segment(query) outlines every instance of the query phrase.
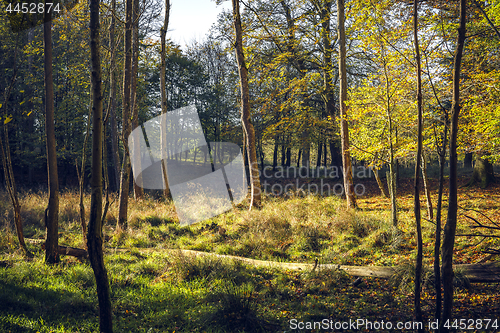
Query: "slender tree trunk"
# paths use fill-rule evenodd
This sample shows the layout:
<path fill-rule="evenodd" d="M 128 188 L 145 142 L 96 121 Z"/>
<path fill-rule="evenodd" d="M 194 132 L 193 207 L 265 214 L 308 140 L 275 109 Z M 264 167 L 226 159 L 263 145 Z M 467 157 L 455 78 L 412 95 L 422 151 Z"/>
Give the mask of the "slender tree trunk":
<path fill-rule="evenodd" d="M 131 84 L 130 93 L 132 117 L 132 124 L 133 128 L 139 127 L 138 118 L 138 110 L 139 108 L 138 103 L 137 86 L 138 76 L 139 54 L 139 0 L 133 0 L 133 16 L 132 20 L 133 24 L 132 33 L 132 65 Z M 144 189 L 135 182 L 134 183 L 134 196 L 135 200 L 143 198 L 144 194 Z M 139 141 L 135 140 L 135 147 L 136 151 L 139 151 Z M 140 165 L 138 169 L 141 169 Z"/>
<path fill-rule="evenodd" d="M 439 152 L 438 150 L 440 165 L 439 184 L 437 204 L 435 236 L 434 259 L 434 272 L 435 278 L 434 282 L 436 294 L 436 300 L 435 319 L 440 319 L 441 315 L 442 302 L 441 283 L 440 258 L 441 238 L 441 231 L 442 229 L 441 224 L 442 202 L 444 183 L 444 172 L 446 152 L 447 141 L 448 115 L 445 109 L 445 114 L 443 134 L 443 142 L 442 147 Z"/>
<path fill-rule="evenodd" d="M 29 251 L 25 243 L 24 237 L 20 202 L 19 204 L 17 189 L 14 176 L 10 151 L 10 146 L 8 132 L 8 124 L 4 123 L 3 126 L 3 132 L 5 143 L 5 148 L 0 132 L 0 145 L 2 165 L 4 171 L 5 185 L 13 206 L 14 214 L 14 219 L 20 248 L 24 251 L 25 256 L 30 257 L 34 256 Z M 4 90 L 3 101 L 3 119 L 7 119 L 7 111 L 8 103 L 17 75 L 17 65 L 16 63 L 18 51 L 18 47 L 16 43 L 13 59 L 13 73 L 8 87 Z"/>
<path fill-rule="evenodd" d="M 396 165 L 394 157 L 393 134 L 393 128 L 391 111 L 390 84 L 387 67 L 387 63 L 385 57 L 385 52 L 383 47 L 382 51 L 384 54 L 384 72 L 386 84 L 386 109 L 389 131 L 388 129 L 389 152 L 389 171 L 387 174 L 387 178 L 389 189 L 389 193 L 391 201 L 391 218 L 392 224 L 396 227 L 398 223 L 397 210 L 397 186 Z"/>
<path fill-rule="evenodd" d="M 302 150 L 302 158 L 301 165 L 304 167 L 309 168 L 310 164 L 310 146 L 309 131 L 307 130 L 302 133 Z"/>
<path fill-rule="evenodd" d="M 88 140 L 90 133 L 90 129 L 91 121 L 93 113 L 92 114 L 93 105 L 93 101 L 91 101 L 90 104 L 87 122 L 85 138 L 84 139 L 82 156 L 81 167 L 80 171 L 78 173 L 79 183 L 79 204 L 80 222 L 85 245 L 86 244 L 87 230 L 87 226 L 85 214 L 84 195 L 85 172 L 86 160 L 86 149 Z M 91 90 L 91 97 L 93 100 L 93 93 Z M 78 171 L 78 165 L 76 170 Z"/>
<path fill-rule="evenodd" d="M 417 252 L 415 268 L 414 302 L 415 310 L 415 320 L 422 322 L 421 297 L 421 277 L 422 273 L 423 245 L 421 223 L 420 190 L 419 177 L 421 172 L 420 167 L 423 160 L 422 155 L 423 113 L 421 79 L 421 64 L 418 34 L 418 4 L 417 0 L 414 0 L 413 9 L 413 32 L 415 53 L 417 85 L 417 103 L 418 119 L 417 142 L 417 149 L 415 165 L 414 188 L 414 212 L 416 225 L 417 241 Z"/>
<path fill-rule="evenodd" d="M 274 145 L 273 156 L 273 166 L 272 168 L 273 172 L 274 172 L 277 166 L 278 160 L 278 150 L 279 146 L 278 139 L 278 135 L 275 135 L 274 141 L 275 141 Z"/>
<path fill-rule="evenodd" d="M 286 164 L 285 165 L 286 157 L 286 146 L 284 142 L 283 142 L 281 146 L 281 166 L 285 166 Z M 284 140 L 284 135 L 282 139 Z"/>
<path fill-rule="evenodd" d="M 46 230 L 45 253 L 45 262 L 50 263 L 55 263 L 59 262 L 58 247 L 58 224 L 59 202 L 59 191 L 57 163 L 55 131 L 54 108 L 53 77 L 52 72 L 52 48 L 51 25 L 51 13 L 45 13 L 44 34 L 44 61 L 45 83 L 45 121 L 46 139 L 47 159 L 49 198 L 48 205 L 45 211 L 45 224 Z"/>
<path fill-rule="evenodd" d="M 377 182 L 377 183 L 382 195 L 386 198 L 390 197 L 389 196 L 389 195 L 379 175 L 379 170 L 375 168 L 373 168 L 373 170 L 374 176 Z"/>
<path fill-rule="evenodd" d="M 92 143 L 92 154 L 91 197 L 90 218 L 88 226 L 87 245 L 90 261 L 95 277 L 99 308 L 99 320 L 100 332 L 112 333 L 113 329 L 112 320 L 112 312 L 109 283 L 103 257 L 103 244 L 102 229 L 103 225 L 102 202 L 102 194 L 103 188 L 102 179 L 103 175 L 102 171 L 103 143 L 103 114 L 101 72 L 99 49 L 100 40 L 99 35 L 99 0 L 90 0 L 90 35 L 91 57 L 92 72 L 91 79 L 93 94 L 93 120 Z"/>
<path fill-rule="evenodd" d="M 342 155 L 344 186 L 348 208 L 356 208 L 357 206 L 354 188 L 350 151 L 349 148 L 349 136 L 347 118 L 347 108 L 346 104 L 347 98 L 347 82 L 346 59 L 345 13 L 344 4 L 344 0 L 337 0 L 337 18 L 339 42 L 339 63 L 340 85 L 340 90 L 339 95 L 341 132 Z"/>
<path fill-rule="evenodd" d="M 233 20 L 235 32 L 235 48 L 240 80 L 241 100 L 241 118 L 244 130 L 247 140 L 247 154 L 249 162 L 250 171 L 251 199 L 249 208 L 261 206 L 261 189 L 256 151 L 255 136 L 255 131 L 250 119 L 250 102 L 249 97 L 248 74 L 243 51 L 242 30 L 239 6 L 239 0 L 232 0 L 233 14 Z"/>
<path fill-rule="evenodd" d="M 425 156 L 425 155 L 422 151 L 422 176 L 427 206 L 427 210 L 428 218 L 431 222 L 434 218 L 433 213 L 433 208 L 432 201 L 427 173 L 427 164 Z"/>
<path fill-rule="evenodd" d="M 111 136 L 110 134 L 111 142 L 111 152 L 113 164 L 114 184 L 114 189 L 119 190 L 120 184 L 120 163 L 118 143 L 118 132 L 117 134 L 118 127 L 116 117 L 116 71 L 115 67 L 116 62 L 115 59 L 116 55 L 115 34 L 116 18 L 115 20 L 116 10 L 116 0 L 111 0 L 111 7 L 112 13 L 109 34 L 109 40 L 111 52 L 110 91 L 110 124 Z"/>
<path fill-rule="evenodd" d="M 166 71 L 166 33 L 168 29 L 169 19 L 170 4 L 170 0 L 165 0 L 165 11 L 164 24 L 160 31 L 161 43 L 161 57 L 160 78 L 162 109 L 162 114 L 166 114 L 167 110 L 166 83 L 166 77 L 165 79 Z M 167 168 L 167 162 L 165 161 L 166 155 L 162 160 L 162 170 L 164 182 L 164 195 L 167 200 L 171 200 L 171 194 L 168 181 Z M 161 137 L 161 144 L 162 154 L 166 154 L 165 153 L 167 149 L 166 144 L 166 134 L 165 130 L 162 130 Z M 161 128 L 164 129 L 166 124 L 162 124 Z M 205 159 L 206 161 L 206 154 Z"/>
<path fill-rule="evenodd" d="M 441 323 L 445 323 L 448 319 L 452 320 L 453 294 L 453 254 L 457 219 L 457 140 L 458 126 L 460 107 L 460 74 L 463 49 L 465 41 L 466 25 L 466 0 L 460 0 L 460 23 L 458 31 L 457 45 L 454 56 L 453 81 L 453 96 L 451 120 L 450 143 L 450 159 L 449 182 L 448 216 L 444 231 L 444 235 L 442 249 L 442 266 L 443 288 L 443 313 Z M 448 330 L 443 327 L 444 332 Z"/>
<path fill-rule="evenodd" d="M 323 142 L 320 140 L 318 143 L 317 155 L 316 166 L 319 170 L 320 166 L 321 168 L 322 162 L 323 146 Z"/>
<path fill-rule="evenodd" d="M 124 69 L 123 96 L 122 129 L 122 142 L 125 150 L 123 157 L 120 184 L 119 207 L 118 219 L 117 223 L 119 228 L 126 229 L 127 227 L 128 201 L 129 197 L 129 182 L 131 165 L 130 164 L 130 158 L 128 152 L 128 137 L 131 132 L 131 123 L 130 119 L 131 111 L 131 103 L 130 98 L 131 94 L 132 48 L 132 20 L 133 0 L 126 0 L 125 10 L 126 12 L 125 31 L 124 50 L 125 54 Z"/>
<path fill-rule="evenodd" d="M 287 147 L 286 150 L 286 156 L 285 165 L 286 167 L 290 167 L 291 165 L 291 147 Z"/>

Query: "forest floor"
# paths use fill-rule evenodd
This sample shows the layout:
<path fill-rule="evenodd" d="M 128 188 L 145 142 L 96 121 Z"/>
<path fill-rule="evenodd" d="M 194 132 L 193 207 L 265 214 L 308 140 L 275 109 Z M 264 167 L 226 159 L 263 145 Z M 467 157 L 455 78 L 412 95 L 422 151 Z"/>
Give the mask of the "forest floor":
<path fill-rule="evenodd" d="M 340 322 L 375 323 L 407 323 L 408 327 L 413 326 L 412 267 L 416 247 L 413 214 L 412 180 L 402 179 L 398 191 L 399 220 L 397 228 L 391 225 L 389 200 L 380 196 L 375 181 L 363 180 L 367 192 L 358 201 L 360 210 L 347 212 L 340 197 L 302 196 L 299 192 L 286 198 L 266 196 L 261 210 L 247 211 L 244 205 L 204 222 L 185 227 L 179 226 L 173 205 L 151 196 L 130 203 L 129 228 L 126 232 L 115 230 L 117 201 L 112 203 L 104 231 L 106 239 L 106 260 L 111 288 L 116 332 L 245 332 L 314 331 L 294 329 L 294 324 L 328 320 L 329 328 L 315 330 L 329 332 Z M 60 265 L 48 266 L 44 264 L 40 244 L 28 244 L 36 257 L 29 263 L 21 258 L 12 224 L 12 210 L 5 194 L 0 201 L 1 210 L 0 257 L 5 267 L 0 267 L 0 332 L 98 332 L 97 303 L 92 271 L 87 262 L 63 256 Z M 457 272 L 454 319 L 467 319 L 467 332 L 495 332 L 500 325 L 500 289 L 498 284 L 472 284 Z M 248 258 L 286 262 L 355 265 L 398 266 L 402 268 L 392 279 L 364 278 L 361 282 L 339 270 L 288 270 L 275 267 L 255 267 L 239 261 L 215 257 L 193 257 L 171 249 L 185 249 L 240 256 Z M 460 187 L 459 192 L 459 222 L 457 234 L 495 233 L 474 228 L 474 220 L 489 225 L 500 220 L 500 185 L 495 183 L 487 189 Z M 60 245 L 83 247 L 78 208 L 78 195 L 74 192 L 64 192 L 60 201 Z M 21 199 L 26 238 L 44 239 L 43 214 L 46 204 L 46 193 L 25 192 Z M 494 260 L 483 251 L 500 247 L 499 238 L 460 237 L 456 239 L 455 264 Z M 424 326 L 429 331 L 429 320 L 433 320 L 435 294 L 432 284 L 432 271 L 426 268 L 424 276 L 423 298 Z M 433 258 L 434 223 L 423 221 L 424 263 L 430 268 Z M 374 331 L 362 325 L 344 332 Z M 434 205 L 437 197 L 437 184 L 432 180 L 431 185 Z M 422 194 L 422 215 L 427 218 L 425 200 Z M 478 327 L 492 318 L 489 329 Z M 446 217 L 447 204 L 445 200 L 443 213 Z"/>

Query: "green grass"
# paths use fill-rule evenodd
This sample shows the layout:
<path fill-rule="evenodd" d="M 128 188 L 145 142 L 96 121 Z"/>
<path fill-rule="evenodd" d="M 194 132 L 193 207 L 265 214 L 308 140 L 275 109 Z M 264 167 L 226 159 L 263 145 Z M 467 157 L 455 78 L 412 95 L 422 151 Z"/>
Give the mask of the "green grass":
<path fill-rule="evenodd" d="M 265 197 L 263 209 L 248 211 L 242 206 L 204 222 L 185 227 L 179 226 L 173 205 L 150 197 L 137 201 L 131 200 L 129 207 L 129 230 L 116 230 L 117 203 L 112 204 L 105 223 L 106 252 L 105 259 L 111 290 L 115 332 L 272 332 L 289 330 L 289 320 L 319 321 L 328 317 L 337 321 L 361 318 L 372 320 L 408 321 L 412 320 L 412 270 L 411 261 L 415 254 L 415 239 L 411 208 L 411 196 L 403 193 L 398 200 L 400 207 L 399 224 L 396 229 L 389 222 L 388 200 L 377 196 L 370 196 L 359 199 L 360 211 L 345 211 L 343 201 L 335 197 L 293 197 L 286 199 Z M 5 195 L 0 201 L 4 214 L 0 215 L 0 260 L 11 264 L 0 268 L 0 332 L 98 332 L 98 309 L 92 270 L 88 264 L 63 255 L 61 263 L 53 266 L 45 265 L 39 243 L 29 241 L 28 246 L 36 255 L 32 261 L 23 260 L 12 223 L 12 213 Z M 214 257 L 191 257 L 175 251 L 164 251 L 177 248 L 206 251 L 275 261 L 321 263 L 365 265 L 402 265 L 395 282 L 387 280 L 365 278 L 357 288 L 351 284 L 356 279 L 336 270 L 294 271 L 252 267 L 240 262 Z M 500 310 L 497 305 L 500 294 L 498 285 L 472 285 L 463 279 L 457 279 L 456 318 L 488 318 Z M 68 191 L 61 196 L 60 221 L 60 244 L 81 247 L 83 243 L 78 212 L 78 196 Z M 26 237 L 42 240 L 44 236 L 43 215 L 46 199 L 44 193 L 24 193 L 21 200 Z M 482 215 L 470 209 L 478 210 L 494 218 L 499 212 L 498 195 L 495 190 L 472 193 L 470 189 L 461 189 L 460 204 L 470 216 L 479 219 Z M 483 257 L 482 250 L 500 245 L 497 238 L 478 243 L 463 237 L 456 240 L 456 260 L 460 262 L 474 262 Z M 434 293 L 431 281 L 433 272 L 426 272 L 423 294 L 423 310 L 427 317 L 432 316 Z M 424 261 L 428 266 L 432 260 L 433 224 L 424 221 Z M 471 231 L 470 219 L 461 216 L 459 232 Z"/>

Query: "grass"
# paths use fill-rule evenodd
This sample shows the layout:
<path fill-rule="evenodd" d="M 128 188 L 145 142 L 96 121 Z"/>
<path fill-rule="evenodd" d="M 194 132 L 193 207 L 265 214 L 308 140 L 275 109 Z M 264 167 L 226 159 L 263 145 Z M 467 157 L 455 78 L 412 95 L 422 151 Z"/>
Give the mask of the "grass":
<path fill-rule="evenodd" d="M 116 332 L 270 332 L 290 330 L 290 320 L 317 321 L 327 318 L 337 321 L 361 318 L 396 322 L 412 320 L 412 261 L 415 255 L 415 239 L 411 196 L 403 183 L 398 200 L 400 210 L 398 227 L 393 227 L 389 220 L 389 200 L 379 197 L 375 188 L 368 188 L 367 195 L 359 199 L 360 211 L 346 211 L 342 200 L 336 197 L 313 196 L 281 198 L 265 197 L 262 210 L 247 211 L 243 205 L 207 221 L 185 227 L 179 227 L 173 205 L 151 197 L 136 201 L 129 200 L 129 230 L 116 230 L 117 203 L 112 204 L 105 223 L 106 253 L 105 259 L 110 283 Z M 0 217 L 0 259 L 7 264 L 0 268 L 0 332 L 98 332 L 96 293 L 90 264 L 63 256 L 60 265 L 49 266 L 44 264 L 40 244 L 32 241 L 27 245 L 36 255 L 32 261 L 23 261 L 18 247 L 8 200 L 4 193 L 0 201 L 3 213 Z M 272 268 L 257 268 L 235 261 L 213 257 L 193 257 L 166 249 L 192 249 L 276 261 L 365 265 L 401 265 L 396 284 L 382 279 L 364 278 L 361 284 L 353 286 L 354 278 L 335 270 L 305 271 L 289 271 Z M 488 318 L 499 312 L 499 285 L 472 285 L 458 274 L 455 318 Z M 460 215 L 458 233 L 471 233 L 474 218 L 484 223 L 488 222 L 484 215 L 499 221 L 499 188 L 484 190 L 461 188 L 459 193 Z M 78 196 L 72 192 L 64 192 L 60 200 L 60 244 L 78 247 L 83 245 L 78 212 Z M 22 213 L 26 238 L 42 240 L 44 236 L 43 217 L 46 201 L 45 193 L 26 192 L 21 197 Z M 491 247 L 500 247 L 498 239 L 479 240 L 468 237 L 457 237 L 455 258 L 458 263 L 476 262 L 485 256 L 482 251 Z M 423 308 L 427 319 L 432 318 L 434 294 L 432 284 L 432 272 L 426 272 L 423 293 Z M 424 263 L 431 265 L 434 225 L 424 220 Z"/>

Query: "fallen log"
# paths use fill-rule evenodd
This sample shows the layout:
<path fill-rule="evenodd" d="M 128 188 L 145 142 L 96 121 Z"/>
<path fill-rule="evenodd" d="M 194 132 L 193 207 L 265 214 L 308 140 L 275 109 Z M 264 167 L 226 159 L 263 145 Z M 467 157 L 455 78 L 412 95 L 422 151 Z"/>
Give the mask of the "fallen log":
<path fill-rule="evenodd" d="M 65 255 L 74 256 L 74 257 L 87 259 L 88 258 L 88 254 L 87 250 L 66 246 L 59 245 L 58 247 L 58 251 L 57 251 L 59 255 Z M 45 248 L 45 244 L 44 242 L 41 247 L 44 251 Z"/>

